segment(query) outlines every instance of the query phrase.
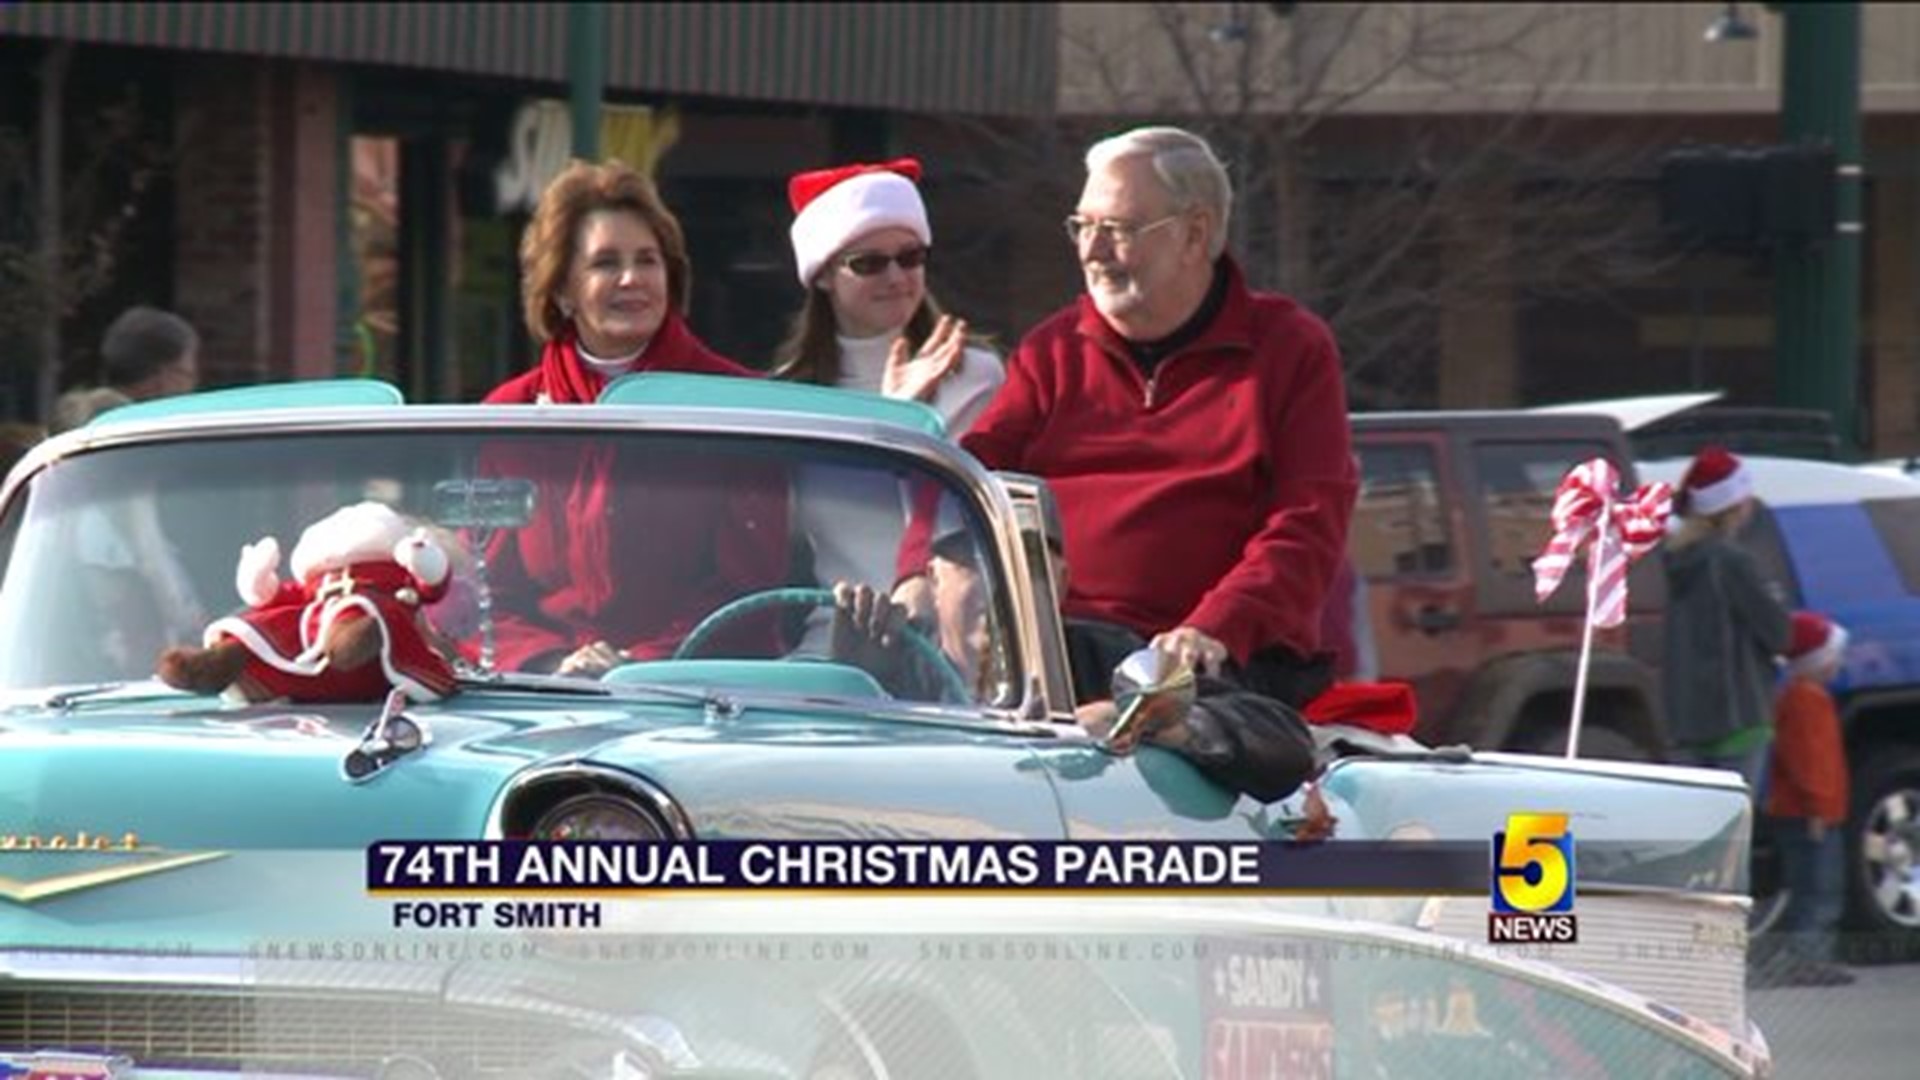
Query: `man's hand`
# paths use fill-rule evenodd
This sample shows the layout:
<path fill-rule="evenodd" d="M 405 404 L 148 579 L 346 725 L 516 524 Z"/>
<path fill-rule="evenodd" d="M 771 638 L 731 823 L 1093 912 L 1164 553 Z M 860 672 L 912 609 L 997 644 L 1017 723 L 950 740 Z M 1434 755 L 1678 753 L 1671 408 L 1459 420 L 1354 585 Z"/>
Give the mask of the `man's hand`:
<path fill-rule="evenodd" d="M 903 618 L 907 621 L 923 628 L 932 626 L 936 620 L 936 611 L 931 580 L 927 574 L 921 573 L 903 580 L 895 587 L 891 599 Z"/>
<path fill-rule="evenodd" d="M 1155 636 L 1150 643 L 1165 659 L 1174 663 L 1188 665 L 1201 674 L 1219 675 L 1230 656 L 1226 646 L 1203 631 L 1191 626 L 1183 626 Z"/>
<path fill-rule="evenodd" d="M 1187 730 L 1176 709 L 1145 707 L 1144 713 L 1133 718 L 1126 729 L 1116 739 L 1111 733 L 1120 720 L 1120 710 L 1112 700 L 1083 704 L 1075 709 L 1076 719 L 1084 731 L 1105 743 L 1106 749 L 1117 755 L 1129 754 L 1142 743 L 1149 743 L 1176 750 L 1186 743 Z"/>
<path fill-rule="evenodd" d="M 869 585 L 837 582 L 833 590 L 835 603 L 830 642 L 830 655 L 835 661 L 852 664 L 884 679 L 900 663 L 898 626 L 904 623 L 905 615 L 901 608 Z"/>
<path fill-rule="evenodd" d="M 578 649 L 561 661 L 554 674 L 586 678 L 598 678 L 613 668 L 628 662 L 631 658 L 626 652 L 616 649 L 605 640 L 598 640 Z"/>
<path fill-rule="evenodd" d="M 1812 841 L 1819 844 L 1824 838 L 1826 827 L 1824 821 L 1817 817 L 1810 817 L 1807 823 L 1807 836 Z"/>
<path fill-rule="evenodd" d="M 942 315 L 917 354 L 910 355 L 910 347 L 904 337 L 894 340 L 883 374 L 882 393 L 889 398 L 928 401 L 942 380 L 960 367 L 963 359 L 967 325 L 965 321 L 950 315 Z"/>

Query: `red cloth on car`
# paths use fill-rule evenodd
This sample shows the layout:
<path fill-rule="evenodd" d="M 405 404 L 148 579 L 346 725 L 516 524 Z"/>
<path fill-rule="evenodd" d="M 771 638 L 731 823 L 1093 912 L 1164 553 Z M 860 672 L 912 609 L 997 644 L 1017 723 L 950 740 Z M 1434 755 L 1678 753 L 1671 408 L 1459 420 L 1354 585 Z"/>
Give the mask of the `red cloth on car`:
<path fill-rule="evenodd" d="M 961 442 L 988 467 L 1033 473 L 1047 479 L 1061 507 L 1071 587 L 1064 605 L 1068 615 L 1120 623 L 1147 637 L 1186 624 L 1218 638 L 1242 665 L 1257 651 L 1279 643 L 1305 658 L 1317 650 L 1325 594 L 1343 555 L 1357 485 L 1340 363 L 1332 334 L 1321 320 L 1286 296 L 1250 292 L 1233 260 L 1223 257 L 1230 280 L 1221 312 L 1196 340 L 1160 361 L 1150 382 L 1132 358 L 1127 345 L 1085 296 L 1029 333 L 1009 359 L 1007 383 Z"/>
<path fill-rule="evenodd" d="M 1417 704 L 1411 685 L 1395 682 L 1357 683 L 1337 683 L 1305 706 L 1301 712 L 1310 723 L 1351 725 L 1382 734 L 1411 734 L 1417 722 Z"/>

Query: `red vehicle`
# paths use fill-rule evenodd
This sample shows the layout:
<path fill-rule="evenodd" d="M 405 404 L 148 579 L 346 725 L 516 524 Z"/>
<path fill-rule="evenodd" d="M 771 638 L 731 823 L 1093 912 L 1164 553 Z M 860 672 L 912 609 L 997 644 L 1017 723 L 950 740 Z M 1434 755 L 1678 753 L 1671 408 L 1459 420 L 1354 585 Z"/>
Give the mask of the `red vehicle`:
<path fill-rule="evenodd" d="M 1609 415 L 1507 411 L 1428 411 L 1354 415 L 1352 428 L 1363 480 L 1351 527 L 1349 552 L 1367 584 L 1368 614 L 1382 678 L 1412 682 L 1422 715 L 1415 735 L 1428 744 L 1557 751 L 1564 749 L 1583 620 L 1585 577 L 1577 567 L 1545 605 L 1536 601 L 1531 563 L 1551 536 L 1550 513 L 1555 489 L 1571 467 L 1596 456 L 1610 459 L 1630 486 L 1636 481 L 1631 454 L 1620 421 Z M 1629 625 L 1597 635 L 1580 750 L 1583 756 L 1660 759 L 1666 747 L 1657 672 L 1666 588 L 1656 559 L 1640 559 L 1630 574 Z"/>

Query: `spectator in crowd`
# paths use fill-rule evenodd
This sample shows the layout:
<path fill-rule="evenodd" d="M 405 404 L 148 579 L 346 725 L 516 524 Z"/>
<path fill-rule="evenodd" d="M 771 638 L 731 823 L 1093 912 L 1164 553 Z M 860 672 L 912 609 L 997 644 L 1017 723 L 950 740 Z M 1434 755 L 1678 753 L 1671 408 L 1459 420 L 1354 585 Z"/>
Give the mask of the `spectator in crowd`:
<path fill-rule="evenodd" d="M 198 643 L 208 617 L 179 556 L 162 523 L 158 490 L 149 490 L 109 503 L 84 505 L 66 526 L 72 529 L 70 545 L 86 568 L 83 590 L 108 628 L 101 645 L 105 657 L 119 670 L 131 673 L 150 670 L 151 659 L 165 646 Z M 82 427 L 101 414 L 133 402 L 127 394 L 110 386 L 73 390 L 57 399 L 49 427 L 52 435 Z"/>
<path fill-rule="evenodd" d="M 48 418 L 49 433 L 56 434 L 84 424 L 93 417 L 117 405 L 192 392 L 198 384 L 200 338 L 195 328 L 175 313 L 148 306 L 135 306 L 123 312 L 109 326 L 101 342 L 101 385 L 71 389 L 55 400 Z"/>
<path fill-rule="evenodd" d="M 109 326 L 101 343 L 102 385 L 121 392 L 135 402 L 192 392 L 198 387 L 200 338 L 196 330 L 184 319 L 174 313 L 147 306 L 136 306 L 122 313 Z"/>
<path fill-rule="evenodd" d="M 1786 672 L 1775 706 L 1776 735 L 1765 802 L 1781 858 L 1782 884 L 1789 894 L 1779 927 L 1784 946 L 1759 966 L 1757 980 L 1775 985 L 1843 985 L 1854 981 L 1851 974 L 1834 964 L 1834 936 L 1844 905 L 1844 829 L 1850 797 L 1846 754 L 1835 704 L 1826 686 L 1838 675 L 1847 640 L 1845 629 L 1810 611 L 1793 614 Z"/>
<path fill-rule="evenodd" d="M 132 403 L 133 399 L 123 392 L 114 388 L 102 386 L 72 390 L 56 399 L 48 425 L 48 434 L 58 434 L 84 426 L 97 416 L 113 408 Z"/>
<path fill-rule="evenodd" d="M 1251 290 L 1226 246 L 1233 193 L 1224 167 L 1204 139 L 1175 127 L 1135 129 L 1095 144 L 1086 155 L 1087 180 L 1066 228 L 1082 266 L 1086 294 L 1030 332 L 1008 360 L 1008 382 L 962 441 L 986 465 L 1046 477 L 1061 502 L 1074 581 L 1064 604 L 1070 618 L 1108 623 L 1209 674 L 1227 673 L 1251 688 L 1298 706 L 1319 694 L 1330 681 L 1330 665 L 1319 640 L 1321 614 L 1343 553 L 1357 485 L 1339 354 L 1323 321 L 1288 297 Z"/>
<path fill-rule="evenodd" d="M 797 174 L 788 185 L 795 218 L 789 231 L 805 301 L 776 357 L 775 377 L 925 402 L 940 414 L 950 437 L 964 433 L 1004 381 L 1004 365 L 990 346 L 969 339 L 967 322 L 943 313 L 926 285 L 933 236 L 918 186 L 922 168 L 916 159 L 899 159 L 880 164 L 857 164 Z M 799 476 L 798 523 L 811 544 L 815 577 L 824 582 L 891 580 L 895 574 L 906 510 L 889 477 L 819 464 Z M 816 615 L 808 638 L 817 649 L 827 623 Z"/>
<path fill-rule="evenodd" d="M 1774 661 L 1789 645 L 1790 614 L 1770 591 L 1753 559 L 1736 541 L 1754 510 L 1752 473 L 1737 457 L 1716 445 L 1700 450 L 1684 475 L 1675 500 L 1676 526 L 1663 547 L 1668 586 L 1663 672 L 1666 714 L 1676 756 L 1683 761 L 1738 771 L 1756 793 L 1761 782 L 1772 732 Z"/>
<path fill-rule="evenodd" d="M 534 478 L 539 486 L 534 520 L 522 529 L 500 531 L 487 555 L 495 603 L 500 666 L 594 677 L 626 660 L 669 652 L 698 617 L 745 591 L 783 580 L 788 559 L 785 481 L 727 461 L 684 460 L 683 456 L 622 454 L 617 447 L 594 447 L 582 461 L 577 441 L 543 445 L 517 441 L 488 456 L 483 471 Z M 613 378 L 632 372 L 667 371 L 750 377 L 755 373 L 711 351 L 685 324 L 691 268 L 681 227 L 648 178 L 617 160 L 598 165 L 576 161 L 558 175 L 541 197 L 520 246 L 524 317 L 542 352 L 535 367 L 495 388 L 484 400 L 493 404 L 590 404 Z M 675 475 L 705 469 L 710 479 L 700 484 L 675 483 Z M 645 497 L 616 498 L 623 488 Z"/>

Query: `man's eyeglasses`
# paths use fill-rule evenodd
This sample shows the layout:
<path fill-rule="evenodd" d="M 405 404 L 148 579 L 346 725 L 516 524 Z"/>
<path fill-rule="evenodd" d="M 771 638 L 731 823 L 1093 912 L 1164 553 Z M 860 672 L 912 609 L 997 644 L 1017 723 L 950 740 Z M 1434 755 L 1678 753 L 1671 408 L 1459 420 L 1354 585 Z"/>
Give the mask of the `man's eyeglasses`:
<path fill-rule="evenodd" d="M 890 265 L 897 264 L 904 272 L 923 268 L 929 257 L 930 249 L 926 247 L 914 247 L 892 254 L 876 252 L 860 252 L 847 255 L 840 260 L 841 265 L 855 276 L 870 277 L 884 273 Z"/>
<path fill-rule="evenodd" d="M 1175 213 L 1147 223 L 1138 225 L 1118 220 L 1089 218 L 1078 215 L 1069 215 L 1064 221 L 1065 230 L 1071 241 L 1078 246 L 1098 237 L 1113 246 L 1129 246 L 1142 235 L 1161 226 L 1179 219 L 1183 214 Z"/>

